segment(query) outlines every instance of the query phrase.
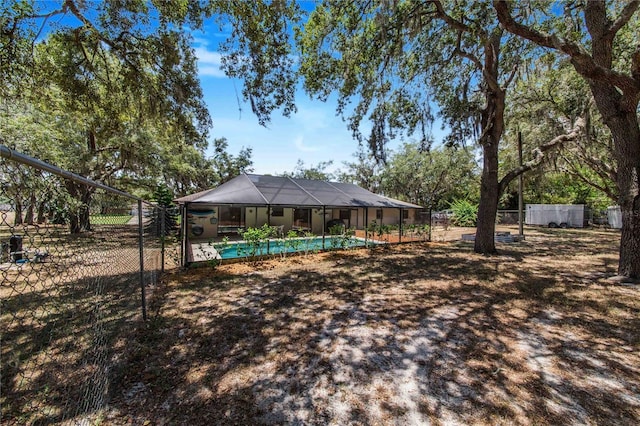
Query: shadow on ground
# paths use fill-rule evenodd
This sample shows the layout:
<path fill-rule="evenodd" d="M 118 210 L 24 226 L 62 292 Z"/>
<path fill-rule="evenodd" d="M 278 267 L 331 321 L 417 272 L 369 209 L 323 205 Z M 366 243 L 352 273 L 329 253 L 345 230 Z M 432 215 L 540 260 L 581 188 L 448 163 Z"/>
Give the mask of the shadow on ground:
<path fill-rule="evenodd" d="M 610 284 L 605 277 L 615 272 L 616 239 L 614 233 L 546 231 L 530 236 L 525 243 L 501 247 L 500 255 L 489 257 L 474 254 L 469 244 L 418 244 L 373 251 L 359 251 L 292 258 L 286 262 L 266 262 L 244 271 L 240 268 L 199 269 L 169 276 L 149 327 L 130 343 L 125 365 L 111 390 L 107 421 L 158 424 L 514 424 L 637 424 L 640 419 L 640 331 L 638 288 Z"/>

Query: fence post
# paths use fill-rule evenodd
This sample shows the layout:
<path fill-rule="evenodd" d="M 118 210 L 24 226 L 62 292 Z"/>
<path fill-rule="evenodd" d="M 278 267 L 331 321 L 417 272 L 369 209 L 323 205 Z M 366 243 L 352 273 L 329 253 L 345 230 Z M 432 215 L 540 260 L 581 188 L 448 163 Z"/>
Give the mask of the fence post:
<path fill-rule="evenodd" d="M 323 205 L 323 215 L 322 224 L 323 222 L 322 229 L 322 245 L 323 251 L 325 248 L 325 244 L 326 224 L 326 206 Z"/>
<path fill-rule="evenodd" d="M 368 207 L 365 207 L 364 210 L 364 219 L 365 239 L 365 247 L 367 247 L 368 233 L 369 232 L 368 225 Z"/>
<path fill-rule="evenodd" d="M 139 248 L 140 270 L 139 278 L 140 282 L 141 294 L 141 303 L 143 320 L 146 321 L 147 317 L 146 306 L 146 299 L 144 277 L 144 256 L 143 247 L 144 243 L 143 234 L 144 231 L 143 226 L 142 200 L 138 200 L 138 214 Z"/>
<path fill-rule="evenodd" d="M 160 220 L 161 226 L 160 232 L 161 234 L 160 239 L 161 237 L 161 273 L 164 273 L 165 263 L 165 248 L 166 228 L 166 224 L 167 206 L 161 206 L 160 209 L 161 216 Z"/>
<path fill-rule="evenodd" d="M 523 209 L 524 207 L 523 190 L 524 185 L 523 180 L 523 174 L 521 173 L 518 177 L 518 222 L 519 236 L 522 237 L 524 236 L 523 225 Z M 523 167 L 522 136 L 521 131 L 518 131 L 518 149 L 519 167 Z"/>
<path fill-rule="evenodd" d="M 433 226 L 432 215 L 432 207 L 430 203 L 428 211 L 429 222 L 428 241 L 431 242 L 432 240 L 432 230 Z"/>
<path fill-rule="evenodd" d="M 184 202 L 186 203 L 182 206 L 181 214 L 182 212 L 181 221 L 181 230 L 182 228 L 181 237 L 181 251 L 180 256 L 181 267 L 186 267 L 188 263 L 188 241 L 187 230 L 188 232 L 187 221 L 188 203 Z"/>

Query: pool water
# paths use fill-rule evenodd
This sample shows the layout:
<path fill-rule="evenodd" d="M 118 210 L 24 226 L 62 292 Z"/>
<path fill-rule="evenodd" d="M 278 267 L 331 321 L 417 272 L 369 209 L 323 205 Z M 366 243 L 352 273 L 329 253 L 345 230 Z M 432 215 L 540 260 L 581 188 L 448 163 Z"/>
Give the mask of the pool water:
<path fill-rule="evenodd" d="M 311 252 L 323 250 L 323 237 L 315 237 L 313 238 L 299 238 L 285 241 L 281 240 L 270 240 L 268 246 L 266 242 L 261 242 L 258 246 L 253 246 L 245 242 L 231 242 L 225 245 L 216 244 L 215 247 L 221 259 L 231 259 L 257 256 L 299 252 Z M 325 240 L 324 249 L 340 248 L 340 237 L 325 236 Z M 347 243 L 347 247 L 365 247 L 365 240 L 360 238 L 350 238 Z M 373 244 L 370 240 L 366 243 Z M 335 243 L 332 243 L 332 239 L 335 239 Z"/>

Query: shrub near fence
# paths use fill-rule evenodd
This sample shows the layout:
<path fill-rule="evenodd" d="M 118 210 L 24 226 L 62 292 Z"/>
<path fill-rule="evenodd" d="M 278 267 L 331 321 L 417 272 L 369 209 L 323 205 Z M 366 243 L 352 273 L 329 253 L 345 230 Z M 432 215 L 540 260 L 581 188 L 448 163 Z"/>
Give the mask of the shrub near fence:
<path fill-rule="evenodd" d="M 92 186 L 89 181 L 73 180 L 69 173 L 55 173 L 55 168 L 34 161 L 34 167 L 3 157 L 0 162 L 0 203 L 4 206 L 0 213 L 0 280 L 1 321 L 0 364 L 0 425 L 67 423 L 93 423 L 111 398 L 110 383 L 121 374 L 119 367 L 127 341 L 125 336 L 144 319 L 147 299 L 156 285 L 164 264 L 163 238 L 151 224 L 154 214 L 162 213 L 151 204 L 105 187 Z M 139 211 L 156 212 L 147 217 L 133 216 L 120 207 L 133 202 L 142 207 Z M 71 194 L 92 194 L 86 203 L 79 202 Z M 75 234 L 69 231 L 71 223 L 81 225 Z M 18 154 L 3 147 L 3 156 L 8 152 L 14 158 Z"/>

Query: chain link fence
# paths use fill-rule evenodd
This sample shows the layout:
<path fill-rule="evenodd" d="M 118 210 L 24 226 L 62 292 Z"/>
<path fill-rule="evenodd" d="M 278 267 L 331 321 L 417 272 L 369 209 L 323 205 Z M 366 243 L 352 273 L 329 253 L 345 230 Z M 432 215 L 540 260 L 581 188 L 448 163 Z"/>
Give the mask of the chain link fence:
<path fill-rule="evenodd" d="M 146 308 L 165 265 L 164 241 L 168 230 L 164 210 L 127 194 L 92 182 L 1 147 L 4 158 L 0 158 L 0 310 L 1 330 L 0 425 L 41 424 L 94 424 L 110 398 L 110 380 L 118 375 L 127 338 L 146 318 Z"/>
<path fill-rule="evenodd" d="M 519 210 L 498 210 L 496 220 L 496 224 L 503 225 L 519 225 Z M 522 217 L 524 220 L 524 211 Z"/>

